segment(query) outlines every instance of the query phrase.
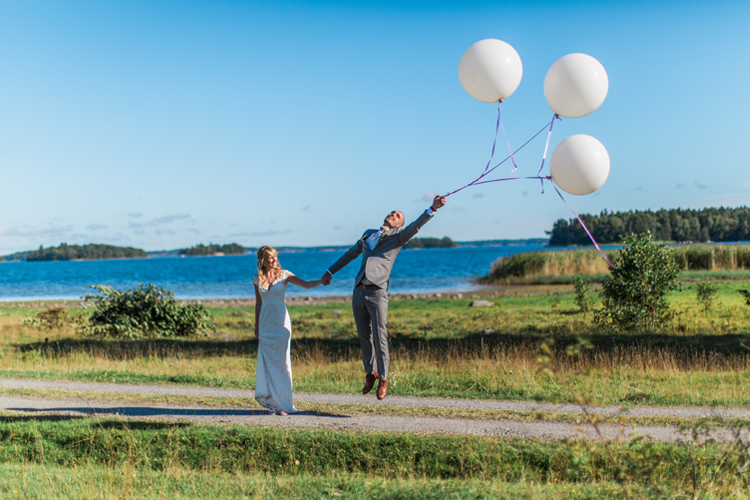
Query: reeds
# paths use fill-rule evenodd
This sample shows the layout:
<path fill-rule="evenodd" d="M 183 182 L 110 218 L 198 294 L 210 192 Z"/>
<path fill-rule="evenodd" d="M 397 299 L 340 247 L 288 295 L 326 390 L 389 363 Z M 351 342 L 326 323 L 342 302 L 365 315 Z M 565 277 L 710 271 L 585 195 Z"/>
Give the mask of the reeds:
<path fill-rule="evenodd" d="M 610 270 L 608 265 L 596 249 L 578 249 L 574 250 L 540 251 L 516 254 L 498 259 L 492 265 L 491 274 L 481 280 L 485 283 L 492 283 L 522 281 L 552 277 L 566 277 L 583 274 L 588 275 L 604 275 Z M 735 271 L 750 270 L 750 245 L 703 245 L 685 245 L 669 247 L 680 269 L 686 271 Z M 620 251 L 616 249 L 604 251 L 608 259 L 614 262 Z"/>

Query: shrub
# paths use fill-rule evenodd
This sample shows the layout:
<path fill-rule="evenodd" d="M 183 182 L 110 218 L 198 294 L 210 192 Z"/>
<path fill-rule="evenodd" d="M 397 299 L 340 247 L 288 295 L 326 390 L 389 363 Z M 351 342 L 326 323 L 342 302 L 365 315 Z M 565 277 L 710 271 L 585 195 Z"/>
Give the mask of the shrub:
<path fill-rule="evenodd" d="M 586 314 L 589 310 L 589 304 L 588 293 L 590 289 L 590 281 L 588 277 L 581 275 L 577 275 L 573 282 L 575 291 L 576 299 L 575 299 L 581 313 Z"/>
<path fill-rule="evenodd" d="M 81 329 L 84 334 L 106 336 L 135 338 L 141 336 L 187 337 L 202 332 L 215 330 L 209 311 L 201 305 L 180 305 L 175 299 L 172 291 L 159 288 L 152 284 L 146 285 L 142 283 L 136 289 L 121 291 L 105 285 L 92 285 L 100 294 L 86 294 L 83 299 L 95 302 L 95 310 Z"/>
<path fill-rule="evenodd" d="M 69 324 L 70 317 L 66 308 L 61 306 L 53 306 L 40 311 L 36 316 L 24 318 L 20 321 L 24 325 L 42 329 L 59 329 Z"/>
<path fill-rule="evenodd" d="M 611 323 L 624 328 L 642 328 L 650 331 L 670 320 L 672 315 L 666 296 L 668 292 L 680 288 L 679 277 L 679 269 L 671 250 L 666 249 L 663 244 L 654 245 L 650 232 L 645 234 L 631 234 L 623 239 L 624 247 L 615 260 L 616 268 L 610 269 L 610 276 L 604 280 L 602 288 L 602 299 L 603 309 L 597 312 L 597 322 L 601 324 Z"/>
<path fill-rule="evenodd" d="M 696 282 L 697 294 L 697 302 L 703 306 L 705 312 L 708 313 L 716 297 L 718 289 L 717 285 L 712 283 L 708 280 L 699 280 Z"/>

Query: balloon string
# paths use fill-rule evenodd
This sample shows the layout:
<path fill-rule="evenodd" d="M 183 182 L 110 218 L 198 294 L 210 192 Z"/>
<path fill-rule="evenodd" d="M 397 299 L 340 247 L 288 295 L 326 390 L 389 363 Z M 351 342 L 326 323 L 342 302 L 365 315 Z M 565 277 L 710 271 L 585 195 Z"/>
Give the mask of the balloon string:
<path fill-rule="evenodd" d="M 477 185 L 480 180 L 511 158 L 511 156 L 508 156 L 490 169 L 489 170 L 485 169 L 485 172 L 476 179 L 470 183 L 454 191 L 450 192 L 445 195 L 446 197 L 456 193 L 464 189 L 473 185 Z M 529 139 L 514 151 L 513 154 L 516 154 L 527 145 L 543 132 L 550 124 L 546 124 L 536 133 Z"/>
<path fill-rule="evenodd" d="M 511 160 L 513 164 L 513 170 L 509 169 L 510 172 L 515 172 L 518 168 L 515 161 L 513 157 L 513 152 L 506 132 L 504 128 L 504 124 L 502 122 L 500 114 L 500 108 L 498 105 L 498 122 L 499 122 L 504 134 L 510 155 Z M 494 153 L 494 144 L 493 146 L 493 155 Z M 497 129 L 496 134 L 497 136 Z M 489 162 L 488 165 L 489 168 Z"/>
<path fill-rule="evenodd" d="M 552 180 L 552 176 L 538 176 L 519 177 L 515 177 L 481 181 L 475 181 L 473 185 L 479 185 L 483 184 L 513 180 L 532 179 L 539 179 L 542 185 L 542 193 L 544 193 L 543 185 L 545 180 L 551 181 L 553 188 L 557 193 L 560 198 L 577 219 L 589 237 L 595 247 L 605 260 L 609 266 L 616 269 L 616 265 L 615 267 L 606 256 L 601 248 L 581 218 L 570 206 L 566 201 Z"/>
<path fill-rule="evenodd" d="M 493 157 L 494 157 L 499 128 L 501 124 L 501 106 L 503 99 L 498 100 L 498 113 L 496 125 L 496 130 L 493 142 L 491 156 L 487 164 L 483 175 L 487 173 L 491 163 Z M 503 126 L 503 130 L 505 134 L 505 132 Z"/>
<path fill-rule="evenodd" d="M 587 227 L 581 218 L 567 203 L 558 189 L 553 182 L 552 184 L 555 191 L 556 191 L 560 198 L 574 215 L 578 220 L 585 231 L 596 248 L 611 268 L 617 269 L 609 260 L 604 253 Z"/>
<path fill-rule="evenodd" d="M 541 164 L 537 175 L 540 175 L 542 171 L 548 150 L 548 148 L 550 141 L 553 126 L 556 119 L 561 120 L 560 116 L 555 112 L 551 121 L 548 135 Z M 542 183 L 542 193 L 544 193 L 543 182 Z"/>

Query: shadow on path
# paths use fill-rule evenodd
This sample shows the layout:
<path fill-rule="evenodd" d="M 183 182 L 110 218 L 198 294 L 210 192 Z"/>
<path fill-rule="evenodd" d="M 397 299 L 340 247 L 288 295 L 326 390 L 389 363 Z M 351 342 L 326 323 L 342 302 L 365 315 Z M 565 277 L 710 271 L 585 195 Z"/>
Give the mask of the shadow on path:
<path fill-rule="evenodd" d="M 167 416 L 268 416 L 268 410 L 262 409 L 239 410 L 233 409 L 188 409 L 144 407 L 53 407 L 44 409 L 34 408 L 7 408 L 7 410 L 30 413 L 71 412 L 87 415 L 111 415 L 132 417 Z M 335 418 L 351 418 L 347 416 L 329 413 L 315 412 L 299 412 L 297 413 L 289 413 L 289 416 L 313 416 Z"/>

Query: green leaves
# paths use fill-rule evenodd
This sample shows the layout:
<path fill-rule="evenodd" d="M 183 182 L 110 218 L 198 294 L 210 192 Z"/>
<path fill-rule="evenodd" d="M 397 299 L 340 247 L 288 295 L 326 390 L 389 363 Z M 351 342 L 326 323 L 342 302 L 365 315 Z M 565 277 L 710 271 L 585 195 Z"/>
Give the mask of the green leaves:
<path fill-rule="evenodd" d="M 588 277 L 583 275 L 577 275 L 573 282 L 576 296 L 576 301 L 581 313 L 586 314 L 589 310 L 590 302 L 588 297 L 588 293 L 590 289 L 590 281 Z"/>
<path fill-rule="evenodd" d="M 172 291 L 141 283 L 136 289 L 119 291 L 108 285 L 92 285 L 100 294 L 86 294 L 83 299 L 95 302 L 95 310 L 87 322 L 82 325 L 81 330 L 84 334 L 117 337 L 136 338 L 144 335 L 168 337 L 175 336 L 181 337 L 190 336 L 205 331 L 215 331 L 209 311 L 203 306 L 195 304 L 181 306 L 175 299 Z"/>
<path fill-rule="evenodd" d="M 597 312 L 596 321 L 600 324 L 610 324 L 629 329 L 641 328 L 650 332 L 668 321 L 673 317 L 666 297 L 667 293 L 680 288 L 679 270 L 672 251 L 665 248 L 663 244 L 654 245 L 650 233 L 637 235 L 632 234 L 622 239 L 625 246 L 615 261 L 616 269 L 611 269 L 609 277 L 604 280 L 602 291 L 603 310 Z"/>
<path fill-rule="evenodd" d="M 718 289 L 717 285 L 712 283 L 708 280 L 698 280 L 696 283 L 697 295 L 696 297 L 698 302 L 703 306 L 705 312 L 708 313 L 716 297 Z"/>

